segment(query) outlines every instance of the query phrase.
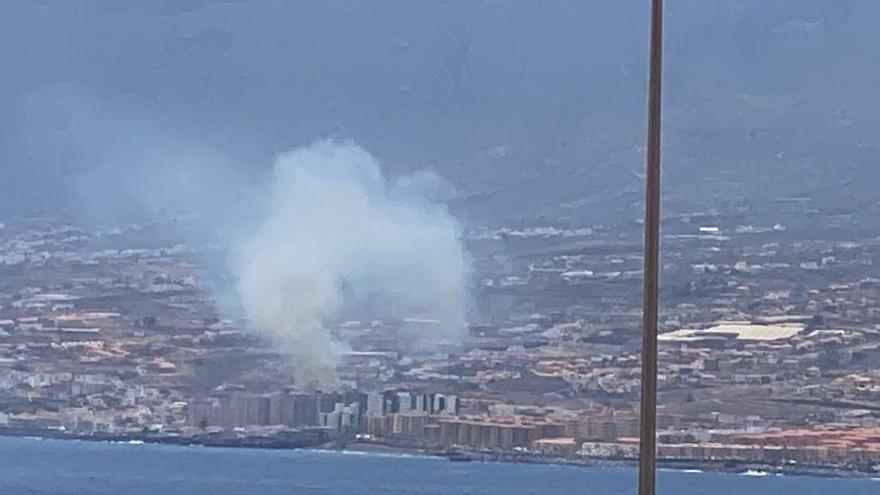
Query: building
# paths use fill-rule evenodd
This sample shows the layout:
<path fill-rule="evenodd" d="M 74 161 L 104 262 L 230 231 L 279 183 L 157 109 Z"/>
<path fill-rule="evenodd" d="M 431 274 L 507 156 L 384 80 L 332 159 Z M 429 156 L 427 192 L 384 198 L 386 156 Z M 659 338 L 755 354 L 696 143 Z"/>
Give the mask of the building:
<path fill-rule="evenodd" d="M 512 418 L 498 418 L 487 416 L 465 417 L 443 418 L 438 421 L 440 427 L 439 438 L 440 443 L 445 446 L 466 446 L 471 448 L 501 450 L 507 450 L 517 447 L 531 447 L 533 442 L 539 439 L 559 437 L 564 436 L 565 427 L 561 424 L 538 418 L 530 418 L 522 416 L 516 416 Z"/>

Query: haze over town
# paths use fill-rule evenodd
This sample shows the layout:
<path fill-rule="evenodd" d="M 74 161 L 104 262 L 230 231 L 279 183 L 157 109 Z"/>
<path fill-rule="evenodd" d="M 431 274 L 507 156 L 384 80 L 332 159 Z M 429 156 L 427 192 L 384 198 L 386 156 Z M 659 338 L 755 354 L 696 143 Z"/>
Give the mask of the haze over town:
<path fill-rule="evenodd" d="M 464 460 L 481 459 L 586 464 L 628 462 L 637 454 L 647 12 L 643 1 L 270 2 L 156 0 L 149 2 L 6 2 L 0 6 L 0 167 L 5 188 L 0 196 L 0 434 L 249 447 L 403 449 Z M 672 467 L 822 473 L 876 473 L 880 462 L 880 267 L 878 163 L 880 84 L 874 40 L 880 5 L 870 0 L 685 2 L 668 2 L 664 99 L 659 446 L 660 461 Z"/>

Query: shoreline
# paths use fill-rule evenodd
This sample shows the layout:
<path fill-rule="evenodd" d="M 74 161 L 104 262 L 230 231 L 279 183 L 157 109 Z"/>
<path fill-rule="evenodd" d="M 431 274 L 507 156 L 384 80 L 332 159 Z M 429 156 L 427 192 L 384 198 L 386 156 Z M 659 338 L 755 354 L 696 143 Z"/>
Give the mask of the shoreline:
<path fill-rule="evenodd" d="M 447 459 L 451 462 L 506 463 L 511 464 L 539 464 L 595 468 L 636 468 L 638 460 L 588 457 L 558 457 L 535 454 L 517 453 L 486 453 L 464 450 L 442 450 L 363 442 L 340 444 L 324 441 L 319 442 L 317 438 L 233 437 L 194 437 L 142 434 L 89 435 L 73 434 L 52 430 L 41 430 L 0 428 L 0 437 L 12 437 L 66 441 L 73 440 L 110 443 L 147 444 L 277 450 L 293 450 L 335 452 L 346 452 L 381 455 L 417 456 L 431 458 Z M 835 466 L 802 465 L 796 464 L 776 465 L 730 460 L 721 461 L 690 459 L 671 459 L 657 458 L 657 470 L 685 473 L 718 473 L 760 477 L 765 476 L 800 476 L 830 478 L 880 479 L 880 472 L 867 472 Z"/>
<path fill-rule="evenodd" d="M 63 440 L 76 440 L 93 442 L 157 444 L 187 446 L 202 446 L 224 448 L 255 448 L 279 450 L 290 450 L 312 448 L 327 444 L 327 439 L 318 431 L 292 432 L 295 434 L 275 437 L 266 437 L 254 436 L 246 437 L 224 436 L 213 436 L 207 435 L 201 436 L 159 435 L 147 433 L 135 434 L 74 434 L 56 430 L 17 428 L 0 428 L 0 437 L 26 437 L 42 439 Z"/>
<path fill-rule="evenodd" d="M 775 465 L 732 460 L 718 461 L 691 459 L 679 459 L 657 458 L 657 470 L 685 473 L 714 473 L 735 474 L 749 476 L 803 476 L 829 478 L 880 478 L 880 472 L 873 473 L 830 466 L 800 465 L 795 464 L 783 465 Z M 460 450 L 452 454 L 459 460 L 470 462 L 486 462 L 557 465 L 594 468 L 636 468 L 638 463 L 637 459 L 623 459 L 588 457 L 558 457 L 535 454 L 515 453 L 483 453 Z M 404 454 L 418 454 L 437 457 L 449 457 L 449 452 L 367 443 L 355 443 L 327 450 L 366 452 L 382 452 Z"/>

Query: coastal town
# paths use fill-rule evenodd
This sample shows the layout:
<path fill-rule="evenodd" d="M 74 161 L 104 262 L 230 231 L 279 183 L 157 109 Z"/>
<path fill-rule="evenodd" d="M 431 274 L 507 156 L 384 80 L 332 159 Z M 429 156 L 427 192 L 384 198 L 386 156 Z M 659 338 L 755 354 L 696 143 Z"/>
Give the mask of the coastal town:
<path fill-rule="evenodd" d="M 414 450 L 464 460 L 585 463 L 630 462 L 638 456 L 638 422 L 641 243 L 639 223 L 578 227 L 550 225 L 478 227 L 465 232 L 473 266 L 472 307 L 466 335 L 461 342 L 432 341 L 433 321 L 414 317 L 390 321 L 340 318 L 327 324 L 348 348 L 339 351 L 333 388 L 317 390 L 294 381 L 295 362 L 266 335 L 243 320 L 222 296 L 228 283 L 210 262 L 218 253 L 183 236 L 185 219 L 156 220 L 106 228 L 85 228 L 57 215 L 8 220 L 0 229 L 0 434 L 272 448 L 310 447 Z M 860 229 L 859 212 L 821 212 L 807 197 L 772 200 L 755 209 L 737 203 L 697 213 L 668 215 L 663 223 L 658 456 L 668 466 L 840 473 L 876 473 L 880 467 L 880 270 L 880 239 Z M 424 335 L 424 345 L 413 346 L 396 337 L 402 331 Z"/>

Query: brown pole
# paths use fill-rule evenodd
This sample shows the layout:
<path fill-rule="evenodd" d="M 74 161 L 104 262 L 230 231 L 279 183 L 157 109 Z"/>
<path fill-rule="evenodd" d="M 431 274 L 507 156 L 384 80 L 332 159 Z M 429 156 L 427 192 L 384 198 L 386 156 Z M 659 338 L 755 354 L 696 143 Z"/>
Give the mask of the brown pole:
<path fill-rule="evenodd" d="M 651 0 L 649 81 L 648 102 L 648 121 L 646 151 L 646 172 L 644 270 L 642 340 L 641 404 L 639 475 L 639 495 L 655 495 L 656 451 L 657 362 L 657 338 L 659 271 L 660 177 L 661 124 L 662 17 L 662 0 Z"/>

